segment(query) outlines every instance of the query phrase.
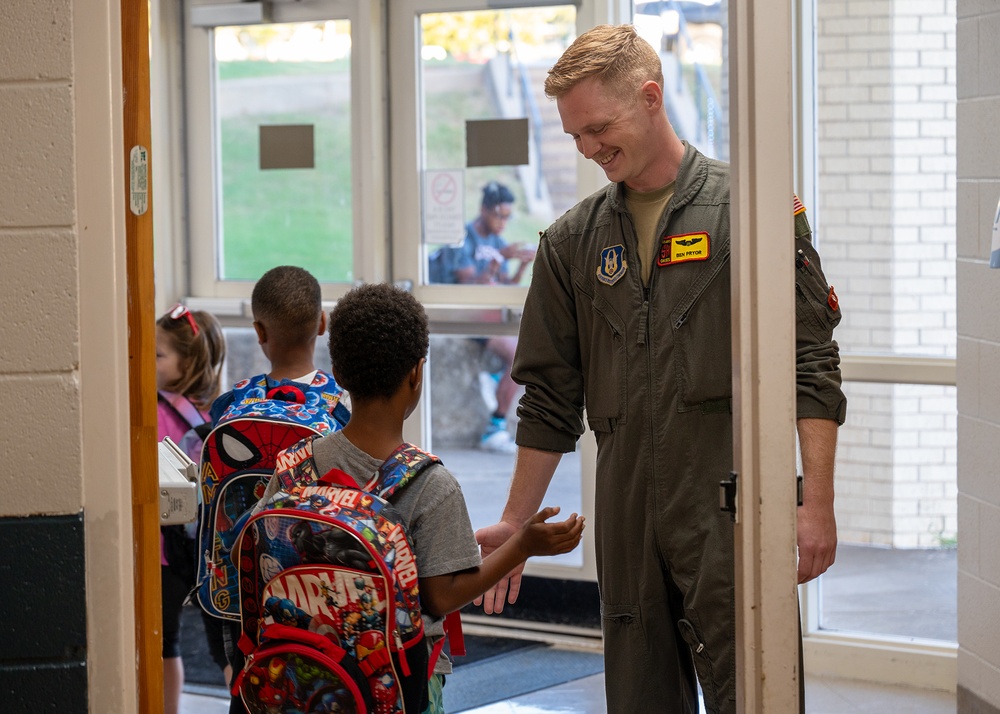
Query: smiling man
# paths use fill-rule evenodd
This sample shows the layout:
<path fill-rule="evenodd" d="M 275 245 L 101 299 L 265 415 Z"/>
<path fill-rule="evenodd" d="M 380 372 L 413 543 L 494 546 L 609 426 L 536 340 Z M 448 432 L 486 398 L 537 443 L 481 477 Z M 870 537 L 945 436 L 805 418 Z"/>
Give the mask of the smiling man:
<path fill-rule="evenodd" d="M 544 91 L 556 100 L 563 127 L 583 156 L 598 163 L 611 183 L 570 210 L 542 235 L 522 319 L 512 378 L 526 388 L 518 410 L 517 455 L 509 497 L 500 522 L 476 533 L 485 553 L 498 546 L 537 510 L 563 452 L 572 451 L 583 429 L 583 412 L 598 444 L 595 519 L 598 579 L 601 590 L 608 712 L 662 711 L 693 714 L 698 711 L 697 682 L 701 684 L 707 712 L 735 712 L 733 529 L 729 516 L 718 509 L 718 484 L 732 469 L 732 424 L 729 166 L 705 156 L 677 137 L 664 111 L 660 57 L 629 25 L 596 27 L 577 38 L 550 71 Z M 795 227 L 786 258 L 796 266 L 796 404 L 804 475 L 804 500 L 798 514 L 798 576 L 801 583 L 817 577 L 833 563 L 837 547 L 833 502 L 833 467 L 837 428 L 847 414 L 833 329 L 841 318 L 834 291 L 826 283 L 801 203 L 789 196 Z M 486 612 L 498 611 L 518 597 L 519 573 L 486 597 Z"/>

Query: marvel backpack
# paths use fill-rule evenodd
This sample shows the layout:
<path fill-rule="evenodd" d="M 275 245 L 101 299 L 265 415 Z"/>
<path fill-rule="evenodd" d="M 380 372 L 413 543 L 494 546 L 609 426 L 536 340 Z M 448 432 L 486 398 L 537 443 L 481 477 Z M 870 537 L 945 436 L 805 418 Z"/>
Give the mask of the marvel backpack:
<path fill-rule="evenodd" d="M 317 480 L 311 437 L 280 454 L 275 473 L 283 488 L 249 519 L 238 541 L 242 631 L 239 646 L 247 657 L 243 670 L 235 677 L 232 694 L 241 697 L 250 714 L 328 712 L 389 714 L 422 712 L 427 706 L 428 681 L 444 640 L 429 655 L 420 614 L 417 567 L 406 527 L 388 498 L 438 459 L 407 443 L 400 446 L 361 489 L 353 478 L 337 469 Z"/>
<path fill-rule="evenodd" d="M 201 453 L 197 599 L 202 608 L 211 615 L 230 620 L 239 620 L 238 583 L 231 556 L 232 548 L 252 508 L 263 495 L 279 453 L 307 436 L 338 431 L 348 422 L 349 412 L 340 402 L 343 392 L 331 375 L 319 370 L 308 385 L 288 380 L 275 381 L 263 375 L 240 381 L 233 387 L 233 400 L 205 439 Z"/>

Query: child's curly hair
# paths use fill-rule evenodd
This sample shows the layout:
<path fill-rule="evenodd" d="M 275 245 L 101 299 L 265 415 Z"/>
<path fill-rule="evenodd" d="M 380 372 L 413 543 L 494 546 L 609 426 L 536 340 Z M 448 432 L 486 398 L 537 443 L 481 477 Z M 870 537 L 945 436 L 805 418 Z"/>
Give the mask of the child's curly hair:
<path fill-rule="evenodd" d="M 329 347 L 333 372 L 341 386 L 350 393 L 352 400 L 365 400 L 392 397 L 408 374 L 427 354 L 429 343 L 428 321 L 423 306 L 409 293 L 389 283 L 358 285 L 339 300 L 329 316 Z"/>
<path fill-rule="evenodd" d="M 163 386 L 165 390 L 186 396 L 199 410 L 207 410 L 220 392 L 222 368 L 226 350 L 226 345 L 221 326 L 216 318 L 208 312 L 195 310 L 189 313 L 199 328 L 196 335 L 185 315 L 175 319 L 172 315 L 173 310 L 157 319 L 156 326 L 163 331 L 180 357 L 181 378 Z"/>

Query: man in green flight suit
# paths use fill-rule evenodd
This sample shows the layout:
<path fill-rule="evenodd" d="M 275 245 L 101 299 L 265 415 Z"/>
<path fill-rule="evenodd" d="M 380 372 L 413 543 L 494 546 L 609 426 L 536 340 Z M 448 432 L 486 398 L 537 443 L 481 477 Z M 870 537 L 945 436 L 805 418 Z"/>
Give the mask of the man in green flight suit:
<path fill-rule="evenodd" d="M 578 37 L 549 72 L 544 91 L 556 100 L 564 128 L 583 155 L 599 164 L 612 184 L 580 202 L 542 235 L 522 319 L 512 375 L 526 390 L 518 408 L 517 454 L 509 497 L 500 522 L 476 533 L 485 553 L 504 541 L 538 508 L 562 454 L 573 450 L 583 430 L 583 408 L 598 445 L 595 526 L 598 579 L 601 592 L 608 712 L 698 712 L 697 676 L 708 713 L 728 713 L 736 710 L 733 529 L 729 516 L 718 509 L 718 482 L 732 470 L 732 424 L 729 166 L 704 156 L 677 137 L 665 114 L 659 55 L 627 25 L 597 27 Z M 847 414 L 833 329 L 841 318 L 835 294 L 824 279 L 802 206 L 794 199 L 795 239 L 786 259 L 796 264 L 796 407 L 804 476 L 804 500 L 798 511 L 798 582 L 815 579 L 833 563 L 837 549 L 832 484 L 837 430 Z M 518 572 L 485 598 L 485 612 L 498 611 L 518 597 Z"/>

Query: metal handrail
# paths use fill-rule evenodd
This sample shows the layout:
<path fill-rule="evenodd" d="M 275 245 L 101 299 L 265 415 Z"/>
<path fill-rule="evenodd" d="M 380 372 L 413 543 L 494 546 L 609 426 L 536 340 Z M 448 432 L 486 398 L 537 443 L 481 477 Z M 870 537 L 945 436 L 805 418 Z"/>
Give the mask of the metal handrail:
<path fill-rule="evenodd" d="M 535 192 L 536 198 L 542 198 L 543 194 L 542 188 L 544 179 L 542 145 L 542 132 L 543 122 L 540 111 L 530 84 L 527 69 L 524 64 L 520 61 L 517 49 L 518 43 L 513 27 L 509 29 L 510 53 L 510 61 L 508 65 L 508 70 L 512 75 L 516 70 L 518 77 L 518 82 L 525 111 L 528 116 L 532 132 L 532 141 L 535 151 L 534 163 L 535 177 Z M 508 86 L 513 85 L 509 81 Z"/>
<path fill-rule="evenodd" d="M 721 125 L 721 112 L 715 92 L 701 63 L 695 61 L 693 65 L 695 74 L 695 85 L 694 90 L 696 111 L 698 116 L 698 140 L 705 138 L 712 146 L 715 151 L 715 155 L 719 157 L 721 140 L 717 127 Z M 695 44 L 688 31 L 687 20 L 681 7 L 673 0 L 667 0 L 669 5 L 678 15 L 678 35 L 692 50 Z M 683 67 L 678 60 L 677 79 L 678 92 L 683 88 Z M 702 131 L 706 132 L 703 137 Z"/>

